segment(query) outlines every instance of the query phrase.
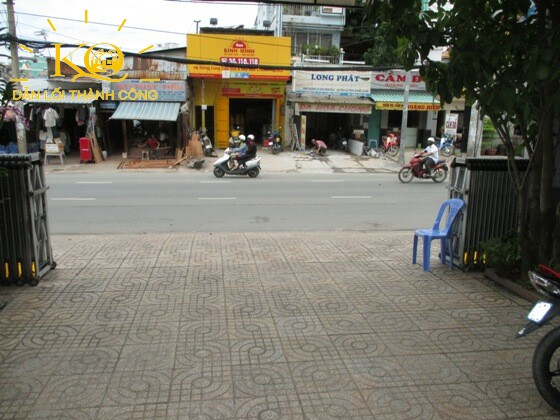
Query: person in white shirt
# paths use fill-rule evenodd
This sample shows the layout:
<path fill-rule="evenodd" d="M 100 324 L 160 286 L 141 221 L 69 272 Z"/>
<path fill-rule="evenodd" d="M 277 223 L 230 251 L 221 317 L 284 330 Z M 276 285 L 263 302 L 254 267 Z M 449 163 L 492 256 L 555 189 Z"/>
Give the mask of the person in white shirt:
<path fill-rule="evenodd" d="M 432 174 L 432 167 L 438 162 L 439 158 L 439 152 L 438 148 L 435 144 L 435 140 L 434 137 L 429 137 L 427 140 L 428 146 L 424 150 L 422 154 L 423 157 L 421 161 L 422 166 L 423 164 L 431 177 Z"/>

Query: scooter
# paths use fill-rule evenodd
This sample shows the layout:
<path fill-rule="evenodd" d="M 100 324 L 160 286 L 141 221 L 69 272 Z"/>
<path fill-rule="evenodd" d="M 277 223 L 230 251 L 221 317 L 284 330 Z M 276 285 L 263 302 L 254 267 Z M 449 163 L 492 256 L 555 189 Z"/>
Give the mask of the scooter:
<path fill-rule="evenodd" d="M 207 135 L 205 131 L 200 131 L 200 137 L 202 144 L 203 148 L 203 152 L 205 156 L 213 156 L 214 154 L 214 149 L 212 143 L 210 139 Z"/>
<path fill-rule="evenodd" d="M 399 180 L 403 183 L 409 183 L 413 178 L 426 179 L 431 179 L 436 183 L 440 183 L 446 180 L 448 173 L 448 168 L 445 160 L 439 160 L 436 164 L 432 166 L 432 175 L 426 170 L 421 162 L 424 153 L 419 153 L 414 155 L 408 164 L 405 164 L 398 174 Z"/>
<path fill-rule="evenodd" d="M 233 163 L 231 151 L 228 147 L 224 152 L 223 156 L 215 161 L 213 173 L 217 178 L 222 178 L 225 174 L 232 175 L 247 175 L 252 178 L 257 177 L 260 172 L 260 155 L 255 157 L 234 170 L 231 166 Z"/>
<path fill-rule="evenodd" d="M 532 364 L 533 379 L 540 394 L 547 403 L 556 410 L 560 412 L 560 377 L 560 326 L 556 326 L 539 341 L 533 355 Z M 517 332 L 516 338 L 524 337 L 547 324 L 560 313 L 560 273 L 543 265 L 539 265 L 539 269 L 535 271 L 529 271 L 529 279 L 534 288 L 546 298 L 535 303 L 526 316 L 529 323 Z"/>

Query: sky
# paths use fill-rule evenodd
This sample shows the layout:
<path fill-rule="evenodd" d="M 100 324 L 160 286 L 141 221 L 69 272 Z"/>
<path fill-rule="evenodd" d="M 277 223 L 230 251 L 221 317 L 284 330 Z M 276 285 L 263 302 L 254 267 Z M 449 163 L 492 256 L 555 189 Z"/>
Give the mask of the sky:
<path fill-rule="evenodd" d="M 152 45 L 171 43 L 186 46 L 186 34 L 195 34 L 197 25 L 194 21 L 199 20 L 199 27 L 210 26 L 210 18 L 218 18 L 218 27 L 232 27 L 243 25 L 247 28 L 253 28 L 257 12 L 257 3 L 207 2 L 200 1 L 134 0 L 14 0 L 16 27 L 16 33 L 19 38 L 38 40 L 44 40 L 43 35 L 37 33 L 44 30 L 47 41 L 77 44 L 84 43 L 88 45 L 112 43 L 124 51 L 137 52 Z M 3 27 L 8 28 L 6 6 L 3 1 L 0 11 Z M 20 49 L 20 56 L 29 56 L 27 52 Z M 126 21 L 120 30 L 118 30 L 125 18 Z"/>

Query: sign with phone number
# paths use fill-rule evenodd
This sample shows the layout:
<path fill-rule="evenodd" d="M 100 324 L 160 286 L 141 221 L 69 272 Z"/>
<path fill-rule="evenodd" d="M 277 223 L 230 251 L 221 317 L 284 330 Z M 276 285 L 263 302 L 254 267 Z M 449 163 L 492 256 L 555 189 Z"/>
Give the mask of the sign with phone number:
<path fill-rule="evenodd" d="M 260 62 L 259 58 L 236 57 L 235 57 L 221 57 L 220 60 L 221 63 L 229 64 L 254 65 L 259 65 Z"/>

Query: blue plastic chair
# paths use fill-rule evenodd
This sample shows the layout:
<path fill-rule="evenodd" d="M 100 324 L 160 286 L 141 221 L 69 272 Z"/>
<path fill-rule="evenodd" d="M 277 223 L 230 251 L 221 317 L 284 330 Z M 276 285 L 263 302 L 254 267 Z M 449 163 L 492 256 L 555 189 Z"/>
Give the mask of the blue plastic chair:
<path fill-rule="evenodd" d="M 423 267 L 424 271 L 430 271 L 430 265 L 431 243 L 434 239 L 441 239 L 441 263 L 446 264 L 447 242 L 449 242 L 450 266 L 453 270 L 453 253 L 452 227 L 454 222 L 465 204 L 461 199 L 448 199 L 441 206 L 434 225 L 432 229 L 419 229 L 415 231 L 412 262 L 416 265 L 418 240 L 419 236 L 423 238 Z M 440 227 L 444 215 L 447 209 L 449 210 L 443 227 Z"/>

